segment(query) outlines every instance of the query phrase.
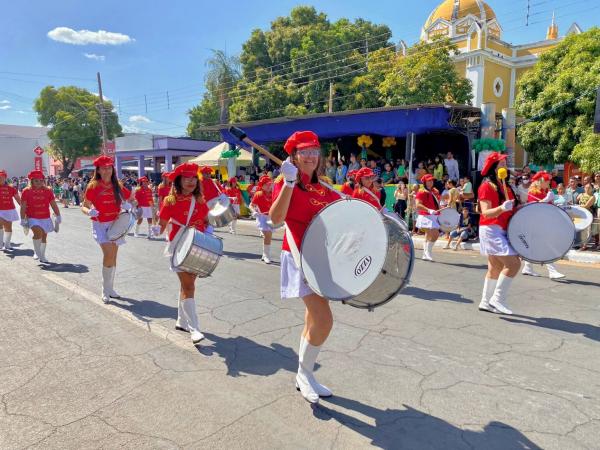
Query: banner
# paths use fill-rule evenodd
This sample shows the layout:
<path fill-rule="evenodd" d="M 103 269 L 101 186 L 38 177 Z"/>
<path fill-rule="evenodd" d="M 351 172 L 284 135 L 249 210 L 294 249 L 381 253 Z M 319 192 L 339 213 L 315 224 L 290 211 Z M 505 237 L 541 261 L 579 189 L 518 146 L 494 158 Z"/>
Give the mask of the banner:
<path fill-rule="evenodd" d="M 34 157 L 34 166 L 35 170 L 43 170 L 43 165 L 42 158 L 41 156 L 38 156 Z"/>

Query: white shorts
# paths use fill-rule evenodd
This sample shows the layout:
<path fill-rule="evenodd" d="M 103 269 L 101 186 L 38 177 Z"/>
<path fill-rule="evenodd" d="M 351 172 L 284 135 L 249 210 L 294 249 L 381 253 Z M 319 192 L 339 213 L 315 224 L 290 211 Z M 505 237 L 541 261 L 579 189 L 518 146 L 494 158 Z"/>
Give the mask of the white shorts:
<path fill-rule="evenodd" d="M 98 244 L 113 243 L 119 246 L 125 244 L 125 239 L 121 238 L 115 241 L 109 240 L 107 236 L 107 232 L 113 221 L 108 222 L 104 222 L 92 221 L 92 233 L 94 238 Z"/>
<path fill-rule="evenodd" d="M 154 217 L 153 214 L 153 208 L 151 207 L 140 207 L 140 208 L 142 212 L 142 218 L 152 219 Z"/>
<path fill-rule="evenodd" d="M 440 228 L 437 215 L 423 215 L 419 214 L 416 223 L 416 227 L 420 229 L 438 229 Z"/>
<path fill-rule="evenodd" d="M 40 219 L 28 218 L 28 225 L 31 230 L 34 226 L 35 226 L 39 227 L 47 233 L 53 232 L 54 230 L 54 224 L 51 218 L 44 219 Z"/>
<path fill-rule="evenodd" d="M 9 210 L 0 210 L 0 219 L 2 219 L 8 222 L 12 222 L 19 221 L 20 219 L 19 215 L 16 210 L 17 209 L 11 209 Z"/>
<path fill-rule="evenodd" d="M 280 260 L 281 270 L 281 299 L 296 298 L 301 298 L 314 293 L 307 284 L 301 271 L 296 265 L 292 255 L 289 251 L 282 251 Z"/>
<path fill-rule="evenodd" d="M 269 219 L 268 215 L 264 214 L 260 214 L 256 216 L 256 221 L 258 229 L 263 232 L 271 232 L 274 230 L 267 223 L 268 219 Z"/>
<path fill-rule="evenodd" d="M 495 225 L 484 225 L 479 227 L 480 252 L 482 255 L 497 256 L 512 256 L 517 254 L 508 241 L 506 231 L 499 226 Z"/>

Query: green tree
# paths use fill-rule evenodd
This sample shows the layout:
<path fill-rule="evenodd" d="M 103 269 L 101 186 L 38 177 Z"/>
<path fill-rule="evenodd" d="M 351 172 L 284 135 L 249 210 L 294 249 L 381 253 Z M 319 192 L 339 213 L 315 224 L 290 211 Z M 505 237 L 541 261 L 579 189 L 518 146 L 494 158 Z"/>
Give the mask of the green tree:
<path fill-rule="evenodd" d="M 599 141 L 598 137 L 592 135 L 593 118 L 595 101 L 595 88 L 600 85 L 600 28 L 596 27 L 582 34 L 568 36 L 553 49 L 543 54 L 533 68 L 524 74 L 519 81 L 515 105 L 518 115 L 531 120 L 518 128 L 518 140 L 534 162 L 539 164 L 554 163 L 562 163 L 570 159 L 587 171 L 600 170 Z"/>
<path fill-rule="evenodd" d="M 228 123 L 229 119 L 230 94 L 240 77 L 240 66 L 239 59 L 235 56 L 227 56 L 222 50 L 213 50 L 213 55 L 208 59 L 206 63 L 208 70 L 205 77 L 205 81 L 207 89 L 212 95 L 207 98 L 213 97 L 217 99 L 219 107 L 219 123 Z"/>
<path fill-rule="evenodd" d="M 39 123 L 50 128 L 48 135 L 51 144 L 49 150 L 50 155 L 62 163 L 62 177 L 70 174 L 78 157 L 98 155 L 102 145 L 102 134 L 100 118 L 99 99 L 96 95 L 84 89 L 73 86 L 58 87 L 48 86 L 43 88 L 35 102 L 34 107 Z M 118 122 L 118 118 L 110 101 L 104 101 L 103 106 L 108 139 L 122 135 L 122 129 Z"/>
<path fill-rule="evenodd" d="M 458 74 L 451 56 L 458 50 L 455 46 L 451 45 L 450 40 L 443 38 L 430 43 L 420 42 L 409 48 L 406 56 L 399 54 L 387 63 L 391 69 L 385 74 L 383 82 L 378 86 L 383 100 L 387 106 L 414 104 L 441 103 L 451 102 L 461 104 L 470 104 L 472 99 L 471 82 Z"/>
<path fill-rule="evenodd" d="M 215 92 L 207 91 L 203 94 L 201 103 L 188 111 L 190 121 L 187 127 L 187 135 L 195 139 L 212 140 L 216 141 L 220 140 L 220 134 L 217 132 L 202 131 L 202 127 L 219 123 L 220 111 L 219 100 Z"/>

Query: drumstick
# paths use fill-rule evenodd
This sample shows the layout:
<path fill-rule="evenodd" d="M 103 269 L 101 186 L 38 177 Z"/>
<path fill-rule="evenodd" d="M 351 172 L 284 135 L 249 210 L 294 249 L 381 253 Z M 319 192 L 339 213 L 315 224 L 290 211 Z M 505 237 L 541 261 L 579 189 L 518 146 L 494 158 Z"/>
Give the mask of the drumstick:
<path fill-rule="evenodd" d="M 229 132 L 236 137 L 254 148 L 262 154 L 280 166 L 284 163 L 282 160 L 278 158 L 266 149 L 260 145 L 248 138 L 246 133 L 241 129 L 232 125 L 229 129 Z"/>

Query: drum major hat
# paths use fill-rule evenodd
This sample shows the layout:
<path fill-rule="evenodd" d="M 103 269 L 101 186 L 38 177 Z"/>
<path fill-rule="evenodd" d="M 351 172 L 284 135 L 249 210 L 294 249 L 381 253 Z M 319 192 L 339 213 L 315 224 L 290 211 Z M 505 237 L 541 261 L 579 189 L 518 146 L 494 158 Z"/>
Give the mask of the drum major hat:
<path fill-rule="evenodd" d="M 284 146 L 286 152 L 291 155 L 294 150 L 299 150 L 307 148 L 311 148 L 320 147 L 320 143 L 318 137 L 314 132 L 310 131 L 299 131 L 292 134 L 287 140 Z"/>
<path fill-rule="evenodd" d="M 355 176 L 355 182 L 359 182 L 361 178 L 366 177 L 371 177 L 375 176 L 374 172 L 370 168 L 366 167 L 357 170 Z"/>
<path fill-rule="evenodd" d="M 543 178 L 544 180 L 549 181 L 552 179 L 551 174 L 545 171 L 539 171 L 541 172 L 537 172 L 531 179 L 533 181 L 535 181 Z"/>
<path fill-rule="evenodd" d="M 8 177 L 7 172 L 5 170 L 1 169 L 0 170 L 0 176 L 2 177 L 6 177 L 4 178 Z"/>
<path fill-rule="evenodd" d="M 201 173 L 204 174 L 212 174 L 212 168 L 208 166 L 201 166 L 200 169 Z"/>
<path fill-rule="evenodd" d="M 150 180 L 146 177 L 144 176 L 138 179 L 139 184 L 140 183 L 144 183 L 142 182 L 148 183 L 149 181 Z"/>
<path fill-rule="evenodd" d="M 266 184 L 268 184 L 272 182 L 271 178 L 268 176 L 263 176 L 259 179 L 258 183 L 258 187 L 260 188 Z"/>
<path fill-rule="evenodd" d="M 178 166 L 172 173 L 173 179 L 174 179 L 178 176 L 182 176 L 188 178 L 195 177 L 199 176 L 198 175 L 199 166 L 197 164 L 193 163 L 186 162 Z"/>
<path fill-rule="evenodd" d="M 358 171 L 356 170 L 352 170 L 348 172 L 347 175 L 348 179 L 350 177 L 354 177 Z"/>
<path fill-rule="evenodd" d="M 487 175 L 488 172 L 492 166 L 493 165 L 498 162 L 506 159 L 507 155 L 506 154 L 502 154 L 498 152 L 494 152 L 487 156 L 484 166 L 481 171 L 482 176 L 483 175 Z"/>
<path fill-rule="evenodd" d="M 30 171 L 28 175 L 28 179 L 32 180 L 35 179 L 44 179 L 44 175 L 42 171 L 40 170 L 32 170 L 34 171 Z"/>
<path fill-rule="evenodd" d="M 114 164 L 114 160 L 109 156 L 105 155 L 101 155 L 101 156 L 97 158 L 93 161 L 93 165 L 96 167 L 102 167 L 113 166 Z"/>

